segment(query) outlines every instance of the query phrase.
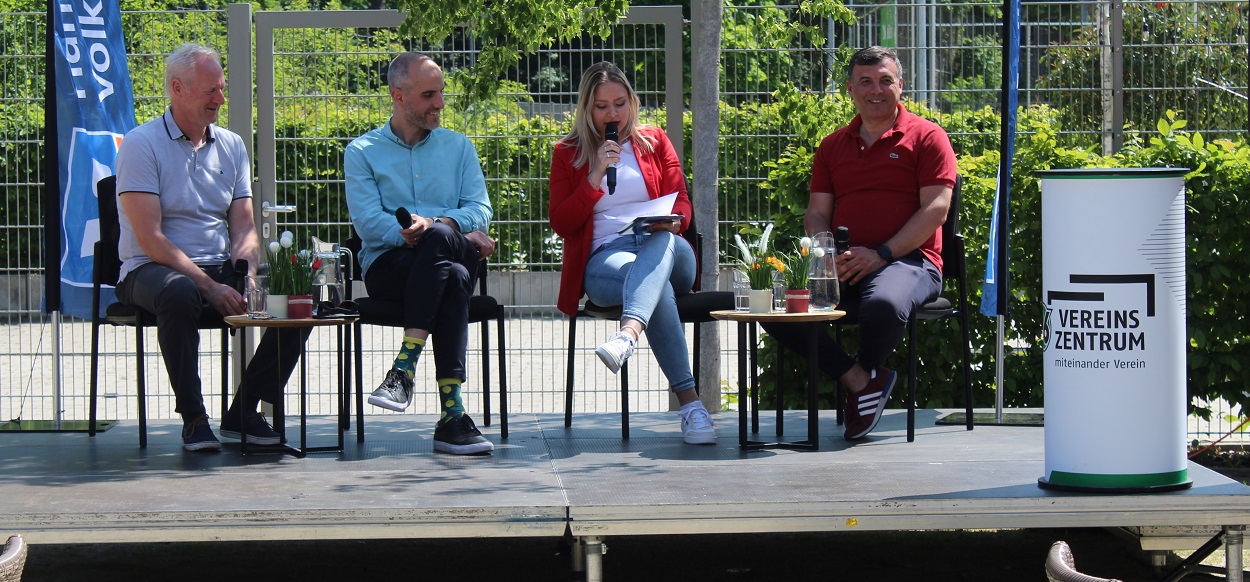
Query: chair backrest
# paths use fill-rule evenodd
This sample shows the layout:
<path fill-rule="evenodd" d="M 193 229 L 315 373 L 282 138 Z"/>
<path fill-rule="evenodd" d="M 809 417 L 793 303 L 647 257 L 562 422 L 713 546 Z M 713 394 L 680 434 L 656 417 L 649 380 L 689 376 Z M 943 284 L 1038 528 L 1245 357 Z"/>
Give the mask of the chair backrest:
<path fill-rule="evenodd" d="M 693 291 L 701 291 L 702 237 L 697 229 L 694 216 L 691 215 L 688 227 L 681 235 L 687 240 L 693 249 L 695 254 L 696 262 L 696 270 L 695 279 L 692 288 Z"/>
<path fill-rule="evenodd" d="M 963 239 L 962 235 L 959 231 L 959 219 L 961 200 L 962 178 L 957 176 L 953 190 L 947 216 L 942 228 L 942 241 L 943 279 L 952 279 L 962 275 L 961 271 L 965 261 Z"/>
<path fill-rule="evenodd" d="M 93 283 L 109 285 L 116 284 L 120 271 L 121 263 L 118 251 L 118 243 L 120 236 L 120 230 L 116 191 L 116 176 L 108 176 L 96 182 L 99 220 L 99 238 L 94 247 L 95 257 Z"/>

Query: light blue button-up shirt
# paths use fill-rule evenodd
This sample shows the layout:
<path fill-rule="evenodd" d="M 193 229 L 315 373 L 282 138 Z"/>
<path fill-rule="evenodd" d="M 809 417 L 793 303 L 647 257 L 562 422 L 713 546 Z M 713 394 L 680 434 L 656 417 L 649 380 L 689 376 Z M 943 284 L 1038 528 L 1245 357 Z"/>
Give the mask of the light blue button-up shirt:
<path fill-rule="evenodd" d="M 363 271 L 367 271 L 374 260 L 387 250 L 405 245 L 394 212 L 401 207 L 424 217 L 447 217 L 455 220 L 463 232 L 478 231 L 487 232 L 493 213 L 476 149 L 465 135 L 439 127 L 415 145 L 410 146 L 393 134 L 389 119 L 386 124 L 361 136 L 350 143 L 345 152 L 346 199 L 353 224 L 363 243 L 360 259 Z"/>

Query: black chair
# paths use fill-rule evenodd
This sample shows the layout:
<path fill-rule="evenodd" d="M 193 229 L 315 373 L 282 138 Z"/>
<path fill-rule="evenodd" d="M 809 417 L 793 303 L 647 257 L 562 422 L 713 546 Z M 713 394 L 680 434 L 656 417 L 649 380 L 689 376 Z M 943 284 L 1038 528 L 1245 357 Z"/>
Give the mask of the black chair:
<path fill-rule="evenodd" d="M 156 316 L 136 306 L 115 302 L 107 305 L 104 317 L 100 315 L 101 285 L 113 285 L 117 281 L 121 265 L 118 253 L 120 231 L 116 191 L 116 176 L 108 176 L 97 182 L 100 239 L 94 245 L 92 312 L 92 336 L 89 417 L 89 437 L 96 434 L 99 356 L 99 330 L 104 323 L 135 328 L 136 348 L 136 384 L 140 447 L 146 447 L 146 381 L 144 361 L 144 328 L 156 326 Z M 225 322 L 222 315 L 213 308 L 203 310 L 198 326 L 200 330 L 209 329 L 221 330 L 221 380 L 222 384 L 221 417 L 226 415 L 230 390 L 229 369 L 230 336 L 234 331 Z"/>
<path fill-rule="evenodd" d="M 907 323 L 908 369 L 908 393 L 907 440 L 911 443 L 915 439 L 916 371 L 918 357 L 916 352 L 917 332 L 917 321 L 929 321 L 950 318 L 955 318 L 960 327 L 962 336 L 962 355 L 966 425 L 967 430 L 973 430 L 973 407 L 970 359 L 971 346 L 968 313 L 965 239 L 959 232 L 959 218 L 961 199 L 962 179 L 957 177 L 946 219 L 942 228 L 942 238 L 943 280 L 956 282 L 957 306 L 947 296 L 941 295 L 912 312 Z M 858 324 L 854 309 L 848 310 L 847 316 L 835 321 L 835 339 L 840 343 L 842 326 Z M 843 400 L 840 384 L 836 398 L 840 410 Z"/>
<path fill-rule="evenodd" d="M 698 391 L 697 379 L 700 362 L 701 332 L 698 324 L 717 321 L 709 315 L 711 311 L 735 309 L 733 293 L 726 291 L 701 291 L 700 272 L 696 266 L 696 281 L 692 292 L 677 298 L 676 302 L 681 323 L 694 323 L 693 350 L 693 368 L 696 379 L 696 391 Z M 587 300 L 575 315 L 570 318 L 566 378 L 565 427 L 571 428 L 575 369 L 575 353 L 577 322 L 579 318 L 588 317 L 619 322 L 622 312 L 620 306 L 604 307 Z M 629 388 L 628 361 L 620 368 L 621 410 L 621 423 L 622 439 L 629 439 Z M 701 258 L 702 240 L 692 218 L 689 226 L 683 235 L 693 246 L 697 265 Z"/>
<path fill-rule="evenodd" d="M 491 426 L 490 400 L 490 330 L 486 323 L 492 320 L 496 322 L 499 341 L 498 349 L 499 379 L 500 433 L 502 439 L 508 439 L 507 408 L 507 375 L 506 360 L 505 309 L 494 297 L 489 295 L 487 287 L 488 261 L 479 261 L 478 281 L 478 294 L 470 298 L 468 319 L 469 323 L 480 323 L 482 363 L 483 425 Z M 352 299 L 357 304 L 360 317 L 355 324 L 357 435 L 358 442 L 364 442 L 363 416 L 364 396 L 363 371 L 363 344 L 361 330 L 363 324 L 403 328 L 404 304 L 400 302 L 370 297 Z M 357 258 L 362 247 L 362 240 L 354 233 L 344 244 L 353 256 L 351 278 L 355 281 L 362 281 L 361 267 Z M 348 287 L 348 298 L 351 299 L 351 283 Z"/>

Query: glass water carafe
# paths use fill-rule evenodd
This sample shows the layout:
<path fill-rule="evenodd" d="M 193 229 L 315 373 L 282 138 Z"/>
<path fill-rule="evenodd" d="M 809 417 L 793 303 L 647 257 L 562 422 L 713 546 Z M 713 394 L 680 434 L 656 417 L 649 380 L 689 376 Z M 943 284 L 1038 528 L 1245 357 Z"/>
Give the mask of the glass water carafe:
<path fill-rule="evenodd" d="M 833 234 L 826 231 L 812 237 L 812 247 L 813 251 L 809 267 L 809 286 L 810 293 L 809 310 L 814 311 L 830 310 L 836 308 L 840 301 L 840 293 L 837 272 L 835 242 Z"/>
<path fill-rule="evenodd" d="M 348 252 L 336 243 L 324 242 L 312 236 L 314 261 L 320 261 L 316 269 L 312 283 L 312 292 L 315 306 L 319 306 L 325 303 L 336 308 L 343 300 L 345 279 L 343 273 L 343 262 L 341 257 Z"/>

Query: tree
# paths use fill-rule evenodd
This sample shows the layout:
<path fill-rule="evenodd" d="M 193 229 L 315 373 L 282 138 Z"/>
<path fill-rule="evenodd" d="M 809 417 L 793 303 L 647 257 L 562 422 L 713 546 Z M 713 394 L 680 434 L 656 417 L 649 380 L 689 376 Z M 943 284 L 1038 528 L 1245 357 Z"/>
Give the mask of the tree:
<path fill-rule="evenodd" d="M 570 42 L 584 34 L 606 37 L 612 27 L 628 9 L 628 0 L 575 0 L 571 2 L 552 2 L 544 0 L 517 0 L 501 3 L 484 0 L 399 0 L 398 7 L 409 12 L 401 29 L 401 34 L 439 45 L 462 26 L 467 26 L 481 50 L 464 85 L 470 99 L 484 99 L 494 94 L 503 75 L 518 63 L 522 55 L 529 55 L 546 46 L 559 42 Z"/>

